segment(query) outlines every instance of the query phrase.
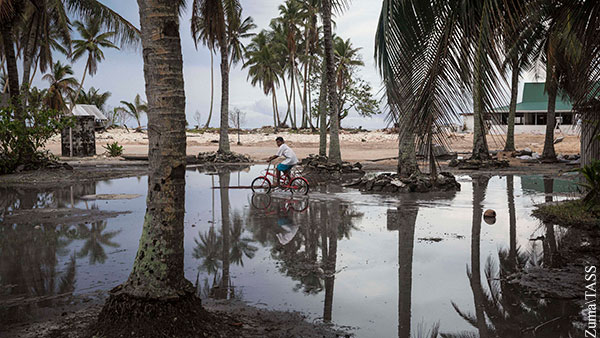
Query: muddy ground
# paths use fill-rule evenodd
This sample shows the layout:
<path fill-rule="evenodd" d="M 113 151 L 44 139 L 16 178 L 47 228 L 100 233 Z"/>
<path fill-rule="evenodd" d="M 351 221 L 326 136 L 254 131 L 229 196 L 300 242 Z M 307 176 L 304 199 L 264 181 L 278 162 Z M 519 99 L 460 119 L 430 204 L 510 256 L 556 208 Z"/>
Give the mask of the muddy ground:
<path fill-rule="evenodd" d="M 512 282 L 524 285 L 536 296 L 569 299 L 577 298 L 583 289 L 580 284 L 584 264 L 597 264 L 600 256 L 600 242 L 598 233 L 582 232 L 574 238 L 560 258 L 556 268 L 546 269 L 533 269 L 529 272 L 521 272 L 510 277 Z M 221 302 L 213 300 L 203 300 L 204 307 L 211 312 L 234 318 L 242 333 L 241 337 L 342 337 L 351 335 L 352 328 L 337 328 L 321 323 L 308 322 L 302 314 L 264 310 L 241 303 Z M 50 170 L 43 170 L 0 176 L 0 185 L 15 187 L 34 184 L 40 187 L 55 187 L 60 185 L 144 175 L 148 172 L 144 162 L 129 162 L 96 159 L 72 162 L 73 170 L 60 169 Z M 37 316 L 35 320 L 26 322 L 6 328 L 1 337 L 84 337 L 88 326 L 94 322 L 106 297 L 106 292 L 98 295 L 78 302 L 72 302 L 61 310 L 50 310 Z M 456 174 L 473 174 L 494 175 L 517 174 L 540 174 L 556 176 L 571 171 L 574 167 L 563 164 L 550 164 L 532 163 L 511 159 L 511 167 L 502 169 L 471 170 L 465 171 L 454 168 L 448 168 L 446 164 L 442 163 L 443 170 L 448 170 Z M 65 213 L 61 210 L 54 210 L 50 212 L 56 222 L 67 221 L 71 218 L 92 217 L 112 217 L 115 215 L 87 214 L 85 210 L 72 210 Z M 375 163 L 366 162 L 364 168 L 368 171 L 393 171 L 395 167 L 394 161 L 383 161 Z M 47 218 L 49 214 L 42 212 L 25 215 L 13 215 L 15 221 L 35 224 L 36 218 Z"/>
<path fill-rule="evenodd" d="M 294 312 L 284 312 L 261 309 L 251 306 L 239 301 L 221 301 L 209 299 L 202 299 L 203 307 L 215 316 L 224 318 L 224 322 L 233 328 L 240 334 L 236 336 L 241 338 L 276 337 L 304 337 L 308 338 L 351 337 L 351 328 L 340 328 L 324 323 L 309 322 L 304 315 Z M 88 328 L 95 323 L 97 317 L 102 307 L 102 301 L 98 302 L 64 312 L 57 316 L 46 320 L 25 323 L 7 328 L 8 330 L 2 333 L 2 337 L 13 338 L 37 338 L 41 337 L 58 338 L 79 338 L 88 335 Z"/>

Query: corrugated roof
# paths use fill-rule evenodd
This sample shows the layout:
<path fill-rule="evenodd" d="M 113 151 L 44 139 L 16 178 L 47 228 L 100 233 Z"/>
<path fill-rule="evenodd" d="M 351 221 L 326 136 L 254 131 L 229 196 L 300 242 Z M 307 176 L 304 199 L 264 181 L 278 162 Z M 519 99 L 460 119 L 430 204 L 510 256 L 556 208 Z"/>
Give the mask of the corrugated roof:
<path fill-rule="evenodd" d="M 103 115 L 103 114 L 96 106 L 92 105 L 77 104 L 74 108 L 72 112 L 74 116 L 93 116 L 98 120 L 107 120 L 107 117 Z"/>
<path fill-rule="evenodd" d="M 523 97 L 521 102 L 517 104 L 517 111 L 547 112 L 548 104 L 548 96 L 545 90 L 545 83 L 536 83 L 530 82 L 524 84 Z M 567 96 L 563 96 L 563 92 L 559 91 L 557 97 L 555 111 L 572 111 L 572 105 Z M 494 112 L 508 112 L 509 106 L 494 107 Z"/>

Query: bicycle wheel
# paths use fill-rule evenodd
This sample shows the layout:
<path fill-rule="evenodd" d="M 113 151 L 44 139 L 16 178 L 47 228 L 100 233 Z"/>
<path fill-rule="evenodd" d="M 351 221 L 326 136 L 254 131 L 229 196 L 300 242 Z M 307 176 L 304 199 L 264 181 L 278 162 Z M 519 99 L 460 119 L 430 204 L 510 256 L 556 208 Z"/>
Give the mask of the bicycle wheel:
<path fill-rule="evenodd" d="M 295 212 L 302 212 L 308 209 L 309 204 L 308 203 L 308 197 L 306 197 L 301 200 L 297 201 L 293 201 L 295 202 L 289 204 L 289 208 Z"/>
<path fill-rule="evenodd" d="M 291 182 L 290 187 L 291 185 L 290 191 L 291 189 L 292 193 L 297 193 L 302 195 L 306 195 L 307 194 L 309 190 L 309 185 L 305 178 L 299 177 L 295 177 Z"/>
<path fill-rule="evenodd" d="M 253 207 L 260 210 L 267 210 L 271 204 L 271 199 L 270 195 L 263 193 L 256 193 L 252 195 L 251 202 Z"/>
<path fill-rule="evenodd" d="M 253 180 L 251 186 L 252 191 L 256 193 L 269 193 L 271 189 L 271 184 L 267 178 L 263 176 L 262 177 L 258 177 Z"/>

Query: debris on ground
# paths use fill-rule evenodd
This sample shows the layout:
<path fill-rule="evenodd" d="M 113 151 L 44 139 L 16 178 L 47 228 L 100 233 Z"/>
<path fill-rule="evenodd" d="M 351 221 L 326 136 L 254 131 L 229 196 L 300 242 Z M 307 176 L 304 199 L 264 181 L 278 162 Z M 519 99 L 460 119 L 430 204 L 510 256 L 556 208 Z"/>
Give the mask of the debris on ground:
<path fill-rule="evenodd" d="M 252 162 L 251 158 L 246 155 L 232 152 L 202 152 L 198 154 L 196 164 L 213 163 L 250 163 Z"/>
<path fill-rule="evenodd" d="M 358 162 L 352 164 L 349 162 L 343 162 L 340 164 L 329 162 L 328 157 L 311 154 L 306 158 L 303 159 L 300 164 L 302 167 L 302 175 L 312 184 L 352 181 L 363 177 L 365 173 L 362 169 L 362 165 Z"/>
<path fill-rule="evenodd" d="M 432 179 L 431 176 L 424 174 L 415 174 L 408 177 L 402 177 L 397 174 L 385 173 L 369 178 L 364 178 L 351 185 L 358 188 L 362 191 L 371 192 L 382 192 L 395 193 L 445 191 L 460 191 L 460 185 L 452 174 L 448 172 L 442 172 Z"/>
<path fill-rule="evenodd" d="M 508 160 L 499 160 L 495 158 L 492 158 L 488 160 L 466 159 L 454 159 L 448 162 L 448 167 L 456 167 L 461 170 L 474 170 L 494 168 L 508 168 L 510 165 Z"/>

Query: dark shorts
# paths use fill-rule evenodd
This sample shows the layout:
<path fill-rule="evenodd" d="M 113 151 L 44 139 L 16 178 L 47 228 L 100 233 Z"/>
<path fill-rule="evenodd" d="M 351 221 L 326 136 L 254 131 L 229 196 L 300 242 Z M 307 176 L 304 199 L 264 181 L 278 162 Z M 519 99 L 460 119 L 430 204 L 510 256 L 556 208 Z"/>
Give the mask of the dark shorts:
<path fill-rule="evenodd" d="M 290 170 L 293 166 L 294 165 L 289 165 L 281 164 L 281 163 L 277 165 L 277 170 L 282 171 L 282 172 Z"/>

